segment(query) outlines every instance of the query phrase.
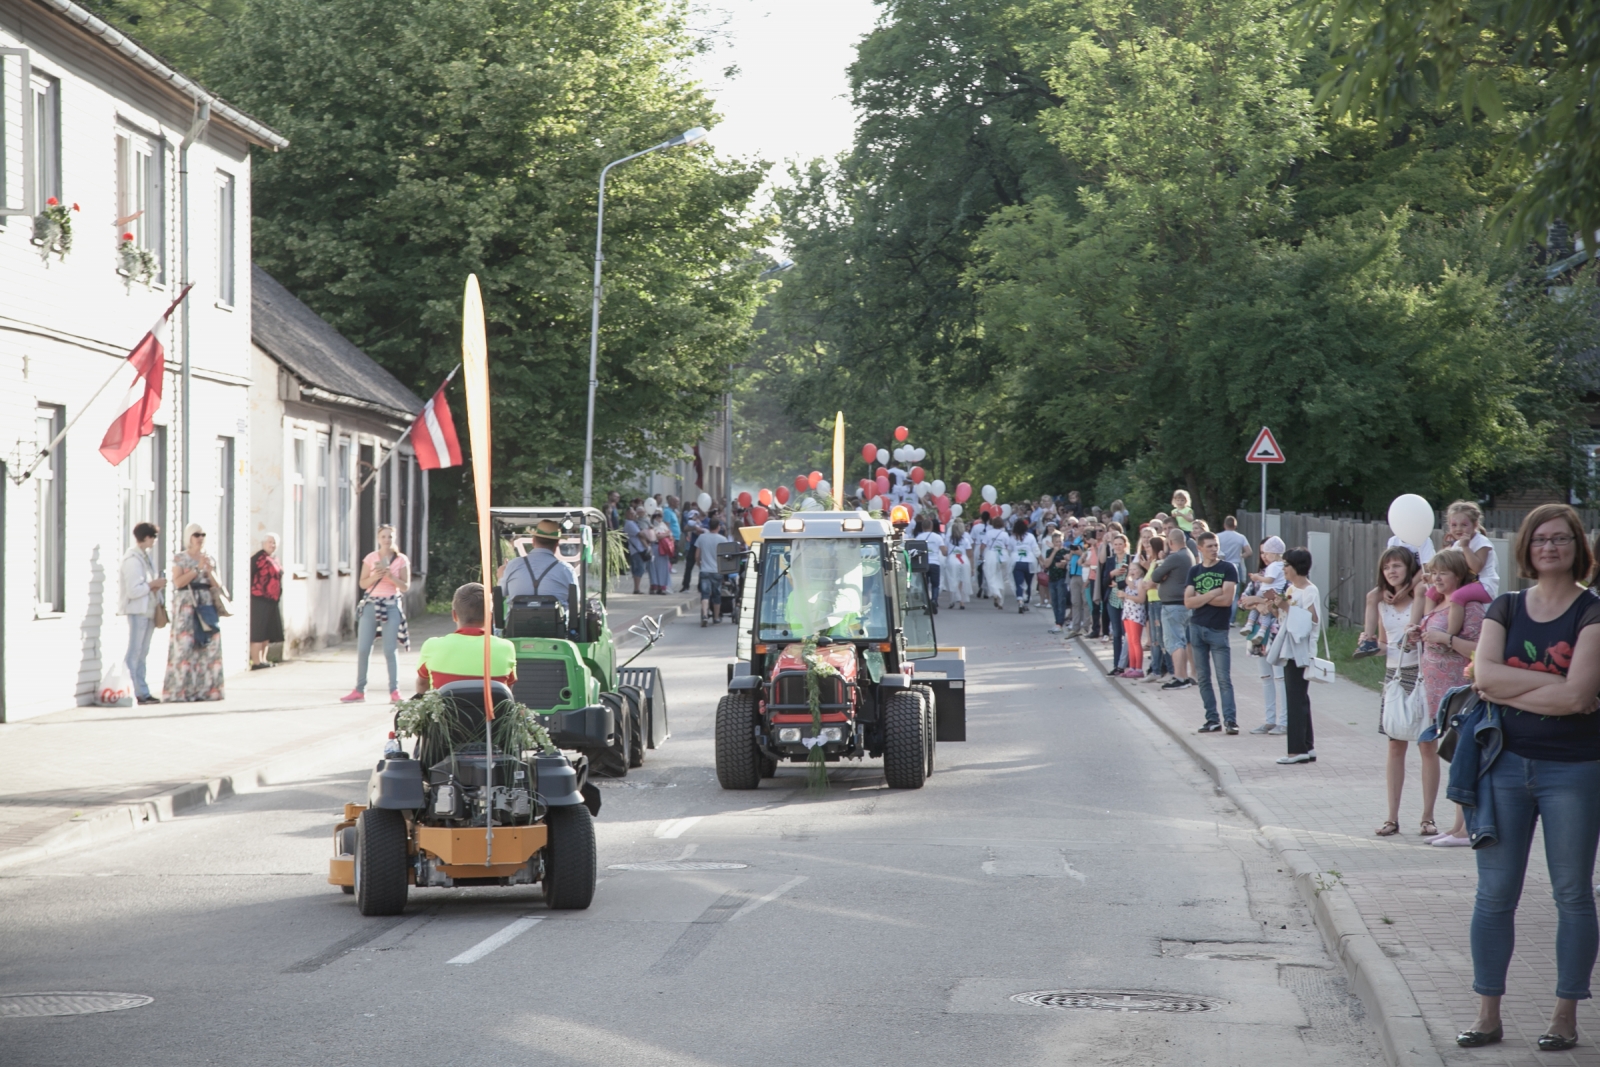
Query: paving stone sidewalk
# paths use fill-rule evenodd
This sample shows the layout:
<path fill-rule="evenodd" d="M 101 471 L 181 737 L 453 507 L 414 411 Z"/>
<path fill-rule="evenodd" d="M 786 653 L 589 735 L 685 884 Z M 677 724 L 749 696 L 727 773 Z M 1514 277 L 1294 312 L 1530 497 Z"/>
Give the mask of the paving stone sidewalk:
<path fill-rule="evenodd" d="M 1449 1065 L 1600 1067 L 1600 1013 L 1593 999 L 1579 1004 L 1580 1047 L 1566 1053 L 1540 1053 L 1533 1042 L 1544 1031 L 1554 999 L 1556 915 L 1539 836 L 1536 840 L 1517 918 L 1517 942 L 1503 1007 L 1506 1038 L 1501 1045 L 1475 1050 L 1458 1049 L 1453 1036 L 1473 1023 L 1476 1009 L 1468 934 L 1476 883 L 1475 862 L 1471 848 L 1431 848 L 1418 833 L 1421 810 L 1420 768 L 1414 747 L 1409 750 L 1398 835 L 1381 839 L 1373 833 L 1386 817 L 1384 766 L 1387 740 L 1378 733 L 1379 694 L 1341 678 L 1330 685 L 1310 685 L 1317 758 L 1314 764 L 1280 766 L 1274 761 L 1286 752 L 1285 738 L 1247 733 L 1264 720 L 1263 692 L 1256 663 L 1235 633 L 1232 665 L 1241 734 L 1195 734 L 1205 718 L 1198 689 L 1163 691 L 1157 681 L 1127 681 L 1118 684 L 1170 729 L 1191 734 L 1195 746 L 1219 763 L 1229 763 L 1263 810 L 1294 834 L 1324 877 L 1344 884 L 1368 929 L 1412 991 L 1439 1056 Z M 1103 670 L 1110 667 L 1110 643 L 1085 640 L 1069 646 L 1092 651 Z M 1442 831 L 1450 828 L 1456 809 L 1444 799 L 1442 782 L 1436 817 Z"/>
<path fill-rule="evenodd" d="M 236 792 L 255 786 L 240 777 L 273 766 L 292 776 L 315 771 L 329 761 L 345 766 L 363 751 L 379 752 L 392 720 L 381 647 L 373 649 L 366 703 L 343 704 L 338 701 L 354 684 L 356 646 L 353 641 L 304 654 L 268 670 L 242 672 L 226 679 L 225 699 L 215 702 L 147 705 L 124 708 L 78 707 L 0 726 L 0 866 L 57 843 L 83 841 L 91 824 L 97 834 L 112 815 L 123 825 L 172 815 L 175 795 L 187 806 L 216 798 L 196 784 L 223 781 Z M 644 616 L 699 610 L 687 597 L 613 594 L 608 599 L 612 629 L 624 643 L 636 643 L 627 630 Z M 450 616 L 430 614 L 411 620 L 411 650 L 398 653 L 399 690 L 406 696 L 413 692 L 418 650 L 425 639 L 452 629 Z M 165 665 L 150 664 L 151 680 L 159 680 Z M 142 809 L 127 816 L 129 805 Z"/>

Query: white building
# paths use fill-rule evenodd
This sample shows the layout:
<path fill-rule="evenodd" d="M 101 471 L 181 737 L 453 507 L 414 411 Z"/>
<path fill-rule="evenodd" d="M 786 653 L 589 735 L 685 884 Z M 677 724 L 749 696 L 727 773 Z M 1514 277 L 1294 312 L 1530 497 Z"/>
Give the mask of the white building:
<path fill-rule="evenodd" d="M 0 719 L 16 720 L 92 700 L 104 667 L 123 656 L 127 630 L 117 611 L 117 567 L 135 522 L 149 519 L 163 528 L 160 553 L 166 570 L 185 521 L 200 521 L 240 611 L 222 627 L 227 672 L 244 669 L 247 658 L 251 341 L 250 318 L 250 146 L 284 147 L 285 139 L 169 68 L 117 32 L 67 0 L 0 0 L 0 341 Z M 183 310 L 157 331 L 168 359 L 157 432 L 116 469 L 96 451 L 132 380 L 124 358 L 173 300 L 186 277 L 195 284 Z M 71 247 L 62 257 L 34 243 L 33 219 L 52 197 L 70 211 Z M 120 272 L 122 235 L 154 258 L 148 286 Z M 167 631 L 158 629 L 149 662 L 153 690 L 164 674 Z M 66 439 L 24 480 L 41 449 L 68 424 Z"/>

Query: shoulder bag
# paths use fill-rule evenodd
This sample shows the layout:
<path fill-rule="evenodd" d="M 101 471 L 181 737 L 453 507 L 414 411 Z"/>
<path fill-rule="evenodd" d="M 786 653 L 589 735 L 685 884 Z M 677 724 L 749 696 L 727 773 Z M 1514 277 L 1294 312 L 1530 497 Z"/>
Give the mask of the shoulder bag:
<path fill-rule="evenodd" d="M 1314 655 L 1311 666 L 1305 672 L 1306 678 L 1310 681 L 1330 683 L 1336 679 L 1336 665 L 1332 659 L 1327 640 L 1327 629 L 1324 624 L 1321 629 L 1324 657 L 1319 657 Z"/>

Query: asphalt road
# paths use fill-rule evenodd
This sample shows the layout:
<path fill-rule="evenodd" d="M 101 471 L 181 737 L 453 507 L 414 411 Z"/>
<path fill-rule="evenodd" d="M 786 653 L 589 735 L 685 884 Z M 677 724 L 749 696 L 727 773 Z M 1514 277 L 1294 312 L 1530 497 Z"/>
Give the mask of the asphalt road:
<path fill-rule="evenodd" d="M 665 669 L 674 737 L 626 780 L 606 783 L 598 833 L 603 881 L 588 912 L 548 913 L 536 887 L 414 891 L 404 918 L 366 919 L 325 878 L 334 812 L 362 793 L 366 769 L 247 795 L 116 844 L 0 875 L 0 992 L 117 991 L 153 997 L 145 1007 L 91 1015 L 0 1019 L 0 1065 L 509 1064 L 716 1067 L 836 1064 L 1345 1065 L 1383 1062 L 1378 1042 L 1272 854 L 1190 760 L 1078 656 L 1044 633 L 1045 617 L 980 607 L 938 616 L 941 643 L 967 645 L 970 742 L 940 745 L 937 771 L 921 791 L 889 791 L 874 761 L 834 769 L 826 793 L 809 792 L 799 765 L 752 793 L 721 792 L 714 779 L 711 726 L 733 630 L 676 623 L 648 659 Z M 1094 989 L 1119 1008 L 1123 991 L 1176 994 L 1207 1012 L 1058 1009 L 1014 1001 L 1016 993 Z M 738 864 L 734 869 L 618 870 L 609 865 L 661 861 Z"/>

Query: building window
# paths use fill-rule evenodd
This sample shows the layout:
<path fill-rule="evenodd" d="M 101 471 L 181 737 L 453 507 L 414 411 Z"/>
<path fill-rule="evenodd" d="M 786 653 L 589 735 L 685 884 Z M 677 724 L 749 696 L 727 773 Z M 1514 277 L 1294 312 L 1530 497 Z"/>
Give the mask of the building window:
<path fill-rule="evenodd" d="M 38 612 L 57 613 L 64 611 L 65 507 L 65 440 L 61 440 L 34 472 L 36 500 L 36 603 Z M 51 443 L 65 426 L 63 407 L 41 405 L 36 410 L 36 441 L 42 450 Z"/>
<path fill-rule="evenodd" d="M 217 234 L 216 241 L 218 302 L 231 307 L 235 301 L 235 184 L 232 176 L 218 171 L 217 182 Z"/>
<path fill-rule="evenodd" d="M 291 483 L 292 515 L 292 526 L 290 534 L 293 544 L 291 562 L 303 574 L 306 561 L 306 548 L 307 532 L 305 490 L 306 478 L 306 440 L 302 437 L 295 437 L 292 444 Z"/>
<path fill-rule="evenodd" d="M 32 78 L 36 206 L 42 210 L 50 197 L 62 200 L 60 81 L 55 78 L 34 74 Z"/>
<path fill-rule="evenodd" d="M 317 538 L 317 571 L 325 577 L 331 570 L 332 509 L 330 504 L 329 437 L 325 434 L 318 434 L 316 440 L 316 516 Z"/>
<path fill-rule="evenodd" d="M 164 568 L 165 529 L 165 484 L 166 426 L 156 426 L 152 434 L 142 439 L 120 469 L 121 481 L 124 550 L 133 545 L 132 528 L 140 522 L 150 522 L 163 529 L 155 550 L 157 563 Z"/>
<path fill-rule="evenodd" d="M 427 507 L 425 490 L 427 473 L 413 462 L 414 484 L 412 502 L 411 534 L 409 544 L 412 569 L 415 573 L 424 574 L 427 569 L 426 544 L 425 533 L 426 529 Z"/>
<path fill-rule="evenodd" d="M 33 116 L 29 104 L 28 94 L 31 83 L 31 58 L 28 49 L 0 47 L 0 225 L 5 224 L 5 215 L 30 215 L 31 157 L 33 147 L 30 128 Z"/>
<path fill-rule="evenodd" d="M 235 457 L 235 442 L 233 437 L 220 436 L 216 439 L 215 452 L 216 479 L 215 483 L 216 511 L 215 525 L 212 531 L 212 548 L 224 587 L 231 593 L 234 589 L 234 573 Z"/>
<path fill-rule="evenodd" d="M 337 529 L 336 546 L 338 567 L 344 572 L 348 572 L 351 564 L 350 521 L 353 508 L 351 476 L 351 448 L 349 438 L 340 437 L 337 449 L 337 480 L 338 484 L 337 507 Z"/>
<path fill-rule="evenodd" d="M 402 454 L 395 457 L 398 483 L 398 506 L 396 543 L 398 550 L 409 555 L 412 551 L 409 541 L 411 498 L 411 456 Z"/>
<path fill-rule="evenodd" d="M 117 225 L 119 232 L 132 233 L 134 244 L 151 252 L 157 260 L 156 284 L 165 283 L 164 242 L 164 142 L 124 129 L 116 137 L 117 195 Z"/>

